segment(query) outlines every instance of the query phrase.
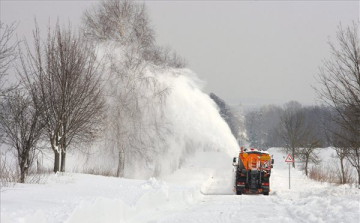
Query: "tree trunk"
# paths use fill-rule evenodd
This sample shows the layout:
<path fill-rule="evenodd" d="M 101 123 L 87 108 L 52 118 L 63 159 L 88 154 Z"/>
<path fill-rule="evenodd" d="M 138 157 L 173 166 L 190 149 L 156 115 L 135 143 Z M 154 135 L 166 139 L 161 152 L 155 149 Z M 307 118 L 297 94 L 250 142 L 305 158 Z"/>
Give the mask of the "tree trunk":
<path fill-rule="evenodd" d="M 25 183 L 25 178 L 28 172 L 28 170 L 30 166 L 29 154 L 28 149 L 25 149 L 25 153 L 24 151 L 20 156 L 19 164 L 20 170 L 20 183 Z M 20 150 L 19 148 L 18 150 Z"/>
<path fill-rule="evenodd" d="M 308 175 L 308 168 L 309 156 L 306 157 L 305 166 L 305 173 L 307 177 Z"/>
<path fill-rule="evenodd" d="M 340 158 L 341 174 L 341 184 L 345 184 L 347 181 L 345 174 L 344 166 L 344 162 L 342 161 L 344 161 L 344 157 L 342 155 Z"/>
<path fill-rule="evenodd" d="M 64 148 L 61 152 L 61 165 L 60 172 L 65 172 L 65 166 L 66 156 L 66 152 Z"/>
<path fill-rule="evenodd" d="M 118 162 L 117 177 L 124 177 L 124 170 L 125 156 L 123 148 L 121 148 L 120 150 L 119 148 L 118 155 L 118 160 L 119 158 Z"/>
<path fill-rule="evenodd" d="M 60 158 L 60 152 L 56 150 L 54 150 L 55 159 L 54 160 L 54 171 L 56 174 L 59 170 Z"/>
<path fill-rule="evenodd" d="M 23 161 L 21 161 L 20 166 L 20 183 L 25 183 L 25 162 Z"/>
<path fill-rule="evenodd" d="M 20 176 L 21 174 L 20 179 L 20 183 L 25 183 L 25 173 L 22 169 L 21 172 Z"/>
<path fill-rule="evenodd" d="M 66 156 L 67 149 L 66 142 L 66 125 L 64 120 L 63 129 L 63 131 L 61 141 L 61 146 L 62 144 L 61 149 L 62 147 L 61 154 L 61 166 L 60 170 L 61 172 L 65 172 Z"/>
<path fill-rule="evenodd" d="M 293 166 L 294 169 L 295 167 L 295 148 L 293 148 L 292 151 L 292 157 L 294 162 L 292 162 Z"/>
<path fill-rule="evenodd" d="M 57 136 L 50 136 L 50 139 L 51 147 L 54 153 L 54 166 L 53 170 L 55 174 L 56 173 L 61 169 L 59 169 L 60 165 L 60 159 L 59 144 L 57 143 L 58 139 L 57 141 Z"/>

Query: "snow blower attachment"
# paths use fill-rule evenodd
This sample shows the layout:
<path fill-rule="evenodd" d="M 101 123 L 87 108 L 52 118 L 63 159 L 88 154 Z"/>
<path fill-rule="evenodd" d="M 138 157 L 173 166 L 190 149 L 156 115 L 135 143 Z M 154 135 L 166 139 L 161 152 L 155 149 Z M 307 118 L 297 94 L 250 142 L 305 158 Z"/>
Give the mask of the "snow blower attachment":
<path fill-rule="evenodd" d="M 238 157 L 234 157 L 233 162 L 233 166 L 236 167 L 235 174 L 236 174 L 235 187 L 236 193 L 237 195 L 246 194 L 261 194 L 268 195 L 270 191 L 270 181 L 271 169 L 273 165 L 274 161 L 270 156 L 268 152 L 252 148 L 247 150 L 241 147 L 241 150 Z"/>

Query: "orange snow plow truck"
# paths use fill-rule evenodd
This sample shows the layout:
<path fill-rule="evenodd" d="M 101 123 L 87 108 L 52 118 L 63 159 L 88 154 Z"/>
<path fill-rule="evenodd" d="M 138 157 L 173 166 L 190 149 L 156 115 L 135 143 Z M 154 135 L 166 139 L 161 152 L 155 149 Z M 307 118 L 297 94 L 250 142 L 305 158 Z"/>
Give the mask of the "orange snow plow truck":
<path fill-rule="evenodd" d="M 268 152 L 252 148 L 248 149 L 243 149 L 242 146 L 238 157 L 233 157 L 233 164 L 235 172 L 235 184 L 234 189 L 237 195 L 246 194 L 260 194 L 269 195 L 270 189 L 270 183 L 271 169 L 273 166 L 274 160 L 270 156 Z"/>

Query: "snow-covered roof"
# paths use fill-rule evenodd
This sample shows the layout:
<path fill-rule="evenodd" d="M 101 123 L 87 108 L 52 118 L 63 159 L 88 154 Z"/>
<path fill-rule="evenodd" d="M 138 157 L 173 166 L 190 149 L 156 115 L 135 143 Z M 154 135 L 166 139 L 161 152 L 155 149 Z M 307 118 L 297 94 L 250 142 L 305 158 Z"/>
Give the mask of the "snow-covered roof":
<path fill-rule="evenodd" d="M 248 149 L 244 149 L 244 152 L 250 153 L 255 152 L 257 153 L 270 154 L 266 151 L 260 150 L 255 148 L 252 148 Z"/>

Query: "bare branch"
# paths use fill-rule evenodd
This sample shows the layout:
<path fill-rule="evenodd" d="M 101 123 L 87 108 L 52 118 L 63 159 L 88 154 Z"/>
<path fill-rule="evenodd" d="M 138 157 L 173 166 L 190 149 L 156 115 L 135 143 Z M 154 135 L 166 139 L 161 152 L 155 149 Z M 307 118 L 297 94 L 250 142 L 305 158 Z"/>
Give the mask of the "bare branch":
<path fill-rule="evenodd" d="M 5 87 L 5 81 L 6 83 L 5 77 L 8 73 L 8 71 L 11 67 L 12 66 L 12 62 L 17 58 L 17 53 L 16 49 L 19 42 L 16 40 L 14 40 L 14 33 L 17 25 L 15 22 L 10 25 L 5 25 L 4 23 L 0 22 L 0 97 L 4 96 L 9 91 L 15 87 Z"/>

